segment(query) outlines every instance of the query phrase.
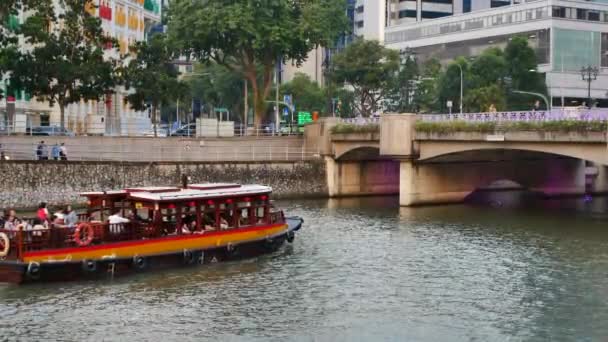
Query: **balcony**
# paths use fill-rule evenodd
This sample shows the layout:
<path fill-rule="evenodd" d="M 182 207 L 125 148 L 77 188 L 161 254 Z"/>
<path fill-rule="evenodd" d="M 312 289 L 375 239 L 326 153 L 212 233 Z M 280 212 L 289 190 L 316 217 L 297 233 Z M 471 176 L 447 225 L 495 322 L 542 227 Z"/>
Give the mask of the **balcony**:
<path fill-rule="evenodd" d="M 104 5 L 100 5 L 99 8 L 99 17 L 106 20 L 111 21 L 112 19 L 112 11 L 111 7 Z"/>

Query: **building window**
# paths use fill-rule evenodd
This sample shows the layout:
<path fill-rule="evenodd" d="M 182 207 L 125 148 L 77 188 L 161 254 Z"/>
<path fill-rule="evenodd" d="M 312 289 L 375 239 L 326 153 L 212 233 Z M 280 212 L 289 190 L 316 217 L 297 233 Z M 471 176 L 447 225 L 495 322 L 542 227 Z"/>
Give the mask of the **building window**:
<path fill-rule="evenodd" d="M 363 13 L 364 11 L 364 7 L 362 4 L 360 7 L 359 5 L 356 9 L 356 12 L 359 13 Z"/>
<path fill-rule="evenodd" d="M 600 21 L 600 15 L 599 11 L 591 11 L 591 9 L 588 13 L 588 20 L 591 21 Z"/>
<path fill-rule="evenodd" d="M 565 70 L 572 71 L 578 71 L 581 67 L 590 65 L 597 66 L 601 63 L 599 59 L 600 53 L 600 33 L 596 32 L 576 30 L 559 29 L 555 28 L 553 32 L 554 36 L 553 57 L 553 67 L 555 71 Z"/>
<path fill-rule="evenodd" d="M 447 4 L 451 4 L 454 2 L 451 0 L 422 0 L 423 3 L 434 3 Z"/>
<path fill-rule="evenodd" d="M 586 9 L 582 9 L 578 8 L 580 9 L 576 9 L 576 19 L 581 20 L 586 20 L 587 16 L 587 11 Z"/>
<path fill-rule="evenodd" d="M 399 18 L 416 18 L 416 11 L 414 10 L 403 10 L 399 11 Z"/>
<path fill-rule="evenodd" d="M 491 8 L 495 8 L 499 7 L 508 6 L 510 5 L 510 1 L 496 0 L 491 0 L 490 4 L 491 6 Z"/>
<path fill-rule="evenodd" d="M 471 0 L 463 0 L 463 12 L 466 13 L 471 12 Z"/>
<path fill-rule="evenodd" d="M 452 15 L 451 14 L 451 13 L 442 12 L 428 11 L 422 11 L 422 13 L 421 17 L 424 19 L 432 19 L 439 18 Z"/>
<path fill-rule="evenodd" d="M 600 53 L 601 59 L 601 67 L 608 67 L 608 33 L 601 33 L 601 55 Z"/>
<path fill-rule="evenodd" d="M 363 28 L 364 26 L 364 22 L 362 19 L 361 21 L 357 21 L 356 23 L 356 27 L 359 28 Z"/>
<path fill-rule="evenodd" d="M 552 10 L 552 17 L 561 18 L 565 18 L 566 16 L 566 9 L 567 8 L 554 6 Z"/>

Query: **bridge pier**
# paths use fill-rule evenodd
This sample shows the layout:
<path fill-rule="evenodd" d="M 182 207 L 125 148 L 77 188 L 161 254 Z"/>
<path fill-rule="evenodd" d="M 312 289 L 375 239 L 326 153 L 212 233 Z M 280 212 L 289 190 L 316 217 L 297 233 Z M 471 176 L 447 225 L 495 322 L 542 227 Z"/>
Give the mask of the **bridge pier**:
<path fill-rule="evenodd" d="M 420 163 L 409 161 L 401 161 L 400 166 L 400 206 L 407 206 L 455 203 L 463 202 L 467 196 L 477 189 L 485 187 L 499 180 L 511 180 L 534 192 L 539 192 L 549 197 L 555 196 L 580 195 L 585 194 L 585 185 L 584 162 L 580 160 L 571 158 L 540 158 L 533 160 L 517 160 L 474 162 L 437 163 Z"/>
<path fill-rule="evenodd" d="M 370 160 L 338 161 L 330 157 L 325 157 L 328 190 L 330 197 L 360 196 L 373 195 L 394 195 L 399 193 L 399 163 L 391 160 Z"/>

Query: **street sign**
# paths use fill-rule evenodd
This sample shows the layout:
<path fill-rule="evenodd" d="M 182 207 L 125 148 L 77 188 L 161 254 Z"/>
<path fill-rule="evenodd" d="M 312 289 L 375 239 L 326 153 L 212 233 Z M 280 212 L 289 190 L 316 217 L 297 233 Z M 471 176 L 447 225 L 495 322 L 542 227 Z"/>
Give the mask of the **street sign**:
<path fill-rule="evenodd" d="M 285 117 L 289 116 L 289 109 L 287 108 L 283 108 L 283 116 Z"/>
<path fill-rule="evenodd" d="M 450 100 L 447 101 L 447 106 L 448 108 L 452 108 L 453 106 L 453 102 Z"/>
<path fill-rule="evenodd" d="M 307 123 L 312 122 L 312 117 L 310 112 L 298 112 L 298 118 L 297 116 L 298 124 L 299 125 L 303 125 Z"/>

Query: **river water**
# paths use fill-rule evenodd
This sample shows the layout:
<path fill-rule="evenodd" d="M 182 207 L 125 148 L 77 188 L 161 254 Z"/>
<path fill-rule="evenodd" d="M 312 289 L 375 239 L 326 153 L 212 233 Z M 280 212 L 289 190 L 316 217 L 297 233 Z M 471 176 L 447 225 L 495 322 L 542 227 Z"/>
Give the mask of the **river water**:
<path fill-rule="evenodd" d="M 0 286 L 0 340 L 41 341 L 335 341 L 607 341 L 608 334 L 608 204 L 605 199 L 558 201 L 521 205 L 510 196 L 486 205 L 466 205 L 417 208 L 399 208 L 396 198 L 377 198 L 278 202 L 290 214 L 304 216 L 305 225 L 293 244 L 274 254 L 247 261 L 208 265 L 199 268 L 141 275 L 109 281 L 25 286 Z"/>

